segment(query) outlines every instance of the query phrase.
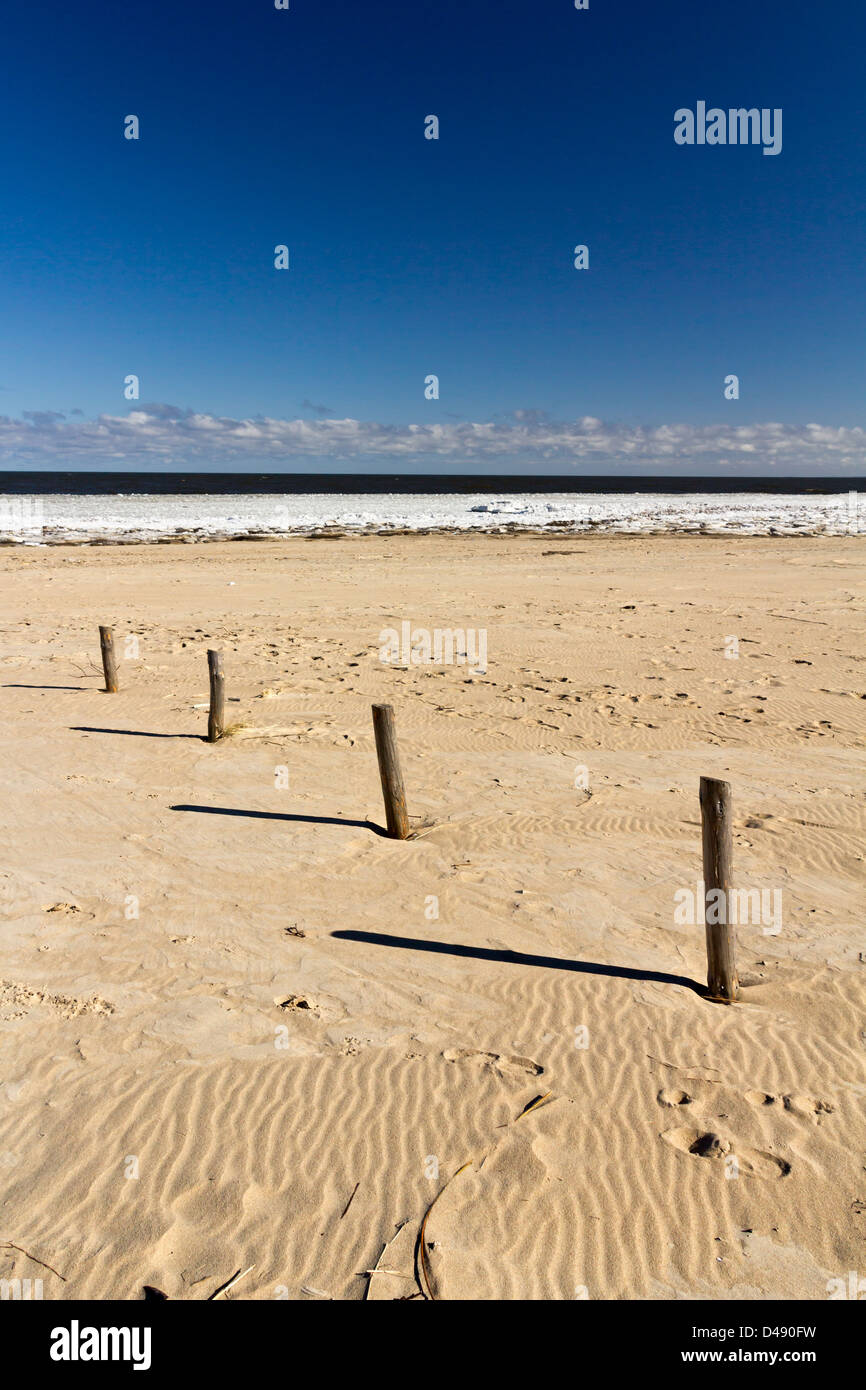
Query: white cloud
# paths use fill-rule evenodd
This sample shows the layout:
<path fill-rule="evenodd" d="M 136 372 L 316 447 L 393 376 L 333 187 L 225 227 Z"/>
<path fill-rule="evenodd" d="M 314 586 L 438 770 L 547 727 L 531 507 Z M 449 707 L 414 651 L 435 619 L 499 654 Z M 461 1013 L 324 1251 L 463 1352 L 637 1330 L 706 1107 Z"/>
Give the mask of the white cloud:
<path fill-rule="evenodd" d="M 529 409 L 497 421 L 391 425 L 347 419 L 232 419 L 161 404 L 142 406 L 121 417 L 104 414 L 93 420 L 73 419 L 54 411 L 29 412 L 21 419 L 0 416 L 0 466 L 100 469 L 121 462 L 125 468 L 155 469 L 192 468 L 208 470 L 302 466 L 325 467 L 331 462 L 366 469 L 380 465 L 392 470 L 418 466 L 472 471 L 637 472 L 705 473 L 720 465 L 732 472 L 827 475 L 866 472 L 866 429 L 811 424 L 687 425 L 631 426 L 589 418 L 560 423 Z"/>

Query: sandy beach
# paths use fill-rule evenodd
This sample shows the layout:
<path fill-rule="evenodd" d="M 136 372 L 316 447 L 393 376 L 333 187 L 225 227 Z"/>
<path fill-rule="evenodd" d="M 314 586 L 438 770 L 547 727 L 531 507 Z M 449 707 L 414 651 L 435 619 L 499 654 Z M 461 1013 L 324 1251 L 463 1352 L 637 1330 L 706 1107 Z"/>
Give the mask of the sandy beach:
<path fill-rule="evenodd" d="M 226 1296 L 241 1299 L 819 1299 L 866 1260 L 866 940 L 863 899 L 866 828 L 866 544 L 861 537 L 794 539 L 402 534 L 291 541 L 2 549 L 3 858 L 0 867 L 0 1276 L 43 1280 L 45 1298 L 139 1299 L 146 1284 L 175 1299 L 206 1299 L 238 1270 L 246 1272 Z M 736 881 L 781 905 L 781 915 L 738 928 L 742 1001 L 728 1008 L 701 997 L 707 969 L 702 922 L 677 920 L 675 894 L 701 879 L 700 775 L 728 779 L 734 792 Z M 382 663 L 380 633 L 411 628 L 485 631 L 487 666 Z M 414 839 L 387 839 L 371 723 L 372 702 L 393 703 Z M 207 745 L 207 647 L 224 652 L 230 734 Z M 97 624 L 114 628 L 121 690 L 103 692 Z"/>

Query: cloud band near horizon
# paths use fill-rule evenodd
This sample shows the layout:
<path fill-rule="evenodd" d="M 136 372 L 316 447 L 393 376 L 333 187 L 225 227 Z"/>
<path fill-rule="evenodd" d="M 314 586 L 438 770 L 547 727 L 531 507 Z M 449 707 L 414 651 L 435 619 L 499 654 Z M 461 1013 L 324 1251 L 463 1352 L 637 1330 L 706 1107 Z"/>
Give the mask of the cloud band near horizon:
<path fill-rule="evenodd" d="M 55 411 L 25 412 L 20 419 L 0 415 L 0 467 L 88 468 L 93 466 L 170 470 L 200 465 L 212 470 L 331 463 L 372 469 L 376 464 L 445 464 L 456 471 L 527 472 L 592 465 L 592 471 L 685 473 L 725 467 L 734 475 L 779 471 L 781 476 L 866 473 L 866 428 L 816 424 L 790 425 L 772 422 L 737 425 L 624 425 L 587 416 L 572 422 L 556 421 L 537 411 L 518 411 L 501 421 L 392 425 L 348 419 L 228 418 L 163 404 L 147 404 L 124 415 L 102 414 L 90 421 Z"/>

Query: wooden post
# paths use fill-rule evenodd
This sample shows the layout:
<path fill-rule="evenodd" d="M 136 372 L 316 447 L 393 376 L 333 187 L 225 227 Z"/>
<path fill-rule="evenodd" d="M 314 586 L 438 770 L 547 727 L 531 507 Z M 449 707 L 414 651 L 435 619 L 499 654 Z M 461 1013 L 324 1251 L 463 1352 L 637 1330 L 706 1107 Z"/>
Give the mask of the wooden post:
<path fill-rule="evenodd" d="M 377 753 L 389 835 L 393 838 L 404 840 L 409 836 L 409 827 L 405 793 L 397 748 L 393 706 L 386 704 L 372 706 L 372 714 Z"/>
<path fill-rule="evenodd" d="M 106 626 L 100 625 L 99 629 L 101 650 L 105 681 L 105 691 L 111 693 L 118 693 L 118 681 L 112 629 Z"/>
<path fill-rule="evenodd" d="M 225 680 L 222 665 L 222 653 L 209 649 L 207 653 L 210 687 L 210 706 L 208 724 L 207 742 L 217 742 L 224 732 Z"/>
<path fill-rule="evenodd" d="M 731 922 L 732 834 L 731 788 L 729 783 L 711 778 L 700 777 L 700 801 L 702 816 L 703 875 L 704 881 L 704 912 L 708 966 L 708 993 L 710 998 L 730 1003 L 736 1001 L 738 994 L 734 927 Z"/>

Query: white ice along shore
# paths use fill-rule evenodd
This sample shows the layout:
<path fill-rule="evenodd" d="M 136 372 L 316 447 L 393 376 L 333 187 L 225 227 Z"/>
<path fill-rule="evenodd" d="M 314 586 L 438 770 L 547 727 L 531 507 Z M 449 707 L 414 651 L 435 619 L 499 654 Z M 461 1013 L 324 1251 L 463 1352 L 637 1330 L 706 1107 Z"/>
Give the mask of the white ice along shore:
<path fill-rule="evenodd" d="M 758 536 L 809 534 L 852 535 L 866 532 L 866 494 L 664 493 L 599 494 L 525 493 L 498 497 L 494 494 L 440 494 L 154 495 L 47 495 L 34 499 L 0 497 L 0 541 L 33 545 L 67 543 L 138 543 L 166 540 L 202 541 L 241 536 L 255 538 L 310 534 L 328 527 L 351 533 L 399 530 L 503 531 L 548 528 L 553 534 L 599 532 L 625 534 L 720 533 Z"/>

